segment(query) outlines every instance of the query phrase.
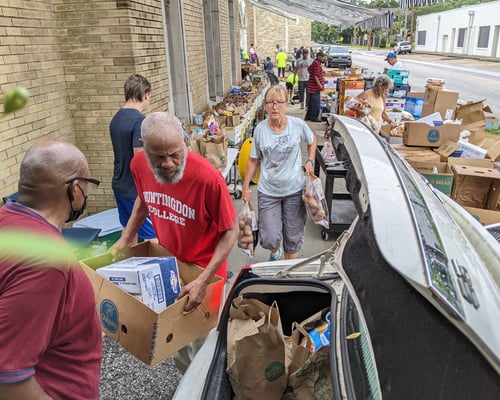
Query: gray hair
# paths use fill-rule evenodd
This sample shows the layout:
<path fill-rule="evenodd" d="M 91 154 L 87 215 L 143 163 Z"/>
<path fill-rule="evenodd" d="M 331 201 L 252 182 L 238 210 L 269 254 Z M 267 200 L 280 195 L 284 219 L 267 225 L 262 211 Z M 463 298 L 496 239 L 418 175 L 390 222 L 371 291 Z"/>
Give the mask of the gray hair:
<path fill-rule="evenodd" d="M 145 117 L 141 126 L 141 137 L 145 143 L 150 137 L 154 137 L 163 139 L 175 132 L 183 139 L 183 131 L 182 124 L 176 116 L 167 112 L 155 112 Z"/>
<path fill-rule="evenodd" d="M 285 86 L 281 85 L 272 85 L 267 91 L 265 95 L 265 100 L 267 100 L 270 94 L 276 93 L 281 94 L 282 97 L 284 101 L 287 101 L 288 97 L 288 92 Z"/>
<path fill-rule="evenodd" d="M 383 95 L 385 87 L 386 88 L 391 88 L 393 84 L 392 85 L 392 80 L 386 75 L 380 75 L 374 80 L 373 89 L 376 95 Z"/>

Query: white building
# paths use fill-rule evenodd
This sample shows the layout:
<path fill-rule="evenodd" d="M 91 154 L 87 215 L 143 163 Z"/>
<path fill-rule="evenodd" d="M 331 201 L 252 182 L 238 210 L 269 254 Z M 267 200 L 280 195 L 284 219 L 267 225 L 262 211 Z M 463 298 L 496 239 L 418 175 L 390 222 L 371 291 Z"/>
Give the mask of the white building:
<path fill-rule="evenodd" d="M 493 57 L 500 57 L 500 44 L 499 40 L 500 26 L 500 1 L 492 2 L 468 6 L 456 9 L 417 17 L 416 28 L 415 45 L 417 50 Z"/>

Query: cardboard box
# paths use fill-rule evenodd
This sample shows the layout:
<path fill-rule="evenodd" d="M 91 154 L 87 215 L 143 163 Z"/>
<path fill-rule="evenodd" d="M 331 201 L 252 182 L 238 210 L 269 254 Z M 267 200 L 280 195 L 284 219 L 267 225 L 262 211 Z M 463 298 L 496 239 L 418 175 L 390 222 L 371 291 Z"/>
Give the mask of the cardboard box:
<path fill-rule="evenodd" d="M 495 161 L 500 161 L 500 136 L 483 133 L 480 134 L 476 132 L 474 136 L 474 140 L 472 143 L 486 150 L 486 157 L 491 159 Z"/>
<path fill-rule="evenodd" d="M 450 167 L 454 165 L 460 165 L 480 167 L 493 169 L 494 167 L 494 161 L 490 159 L 480 159 L 468 158 L 452 157 L 447 158 L 447 162 Z"/>
<path fill-rule="evenodd" d="M 482 103 L 486 100 L 482 100 L 474 102 L 469 102 L 463 105 L 457 105 L 455 116 L 456 119 L 462 120 L 463 129 L 471 130 L 486 126 L 486 121 L 485 114 L 483 110 L 484 104 Z"/>
<path fill-rule="evenodd" d="M 454 177 L 453 171 L 449 168 L 448 164 L 440 162 L 427 162 L 411 160 L 408 160 L 409 164 L 419 173 L 423 175 L 433 186 L 445 194 L 450 196 L 452 188 Z"/>
<path fill-rule="evenodd" d="M 407 94 L 410 90 L 411 89 L 409 85 L 407 84 L 399 84 L 395 83 L 391 89 L 390 88 L 388 94 L 390 97 L 399 98 L 406 98 Z"/>
<path fill-rule="evenodd" d="M 426 116 L 431 114 L 435 112 L 439 112 L 444 120 L 447 119 L 454 119 L 455 109 L 456 109 L 458 97 L 459 93 L 454 91 L 446 90 L 445 89 L 441 90 L 426 88 L 424 95 L 424 102 L 422 110 L 422 116 Z"/>
<path fill-rule="evenodd" d="M 500 117 L 498 117 L 492 114 L 485 114 L 485 128 L 491 129 L 493 130 L 500 129 Z"/>
<path fill-rule="evenodd" d="M 130 293 L 138 294 L 143 303 L 156 311 L 161 311 L 173 303 L 181 290 L 177 262 L 175 257 L 133 257 L 96 269 L 99 274 L 126 291 Z"/>
<path fill-rule="evenodd" d="M 409 78 L 409 72 L 408 70 L 398 69 L 392 69 L 384 68 L 384 74 L 389 76 L 388 77 L 393 80 L 394 84 L 408 84 Z"/>
<path fill-rule="evenodd" d="M 454 181 L 451 196 L 455 201 L 463 206 L 485 209 L 496 210 L 500 197 L 500 172 L 494 169 L 460 165 L 452 165 L 451 168 L 454 174 Z"/>
<path fill-rule="evenodd" d="M 422 110 L 424 102 L 424 92 L 408 92 L 406 98 L 404 111 L 410 112 L 415 119 L 421 118 L 422 114 Z"/>
<path fill-rule="evenodd" d="M 152 310 L 140 301 L 98 274 L 95 270 L 112 262 L 110 253 L 80 261 L 93 286 L 96 298 L 96 308 L 102 324 L 103 330 L 107 335 L 144 363 L 150 366 L 156 365 L 180 349 L 211 330 L 217 324 L 219 308 L 223 293 L 224 280 L 217 276 L 212 278 L 207 289 L 207 294 L 201 305 L 192 312 L 186 314 L 183 310 L 188 298 L 183 298 L 159 313 Z M 149 242 L 144 242 L 132 248 L 126 257 L 152 257 L 171 256 L 168 251 L 156 244 Z M 192 281 L 204 271 L 196 265 L 178 262 L 179 273 L 182 279 L 186 284 Z"/>
<path fill-rule="evenodd" d="M 389 144 L 401 144 L 402 146 L 402 139 L 404 138 L 397 136 L 392 136 L 390 132 L 391 132 L 391 126 L 389 125 L 382 125 L 380 131 L 380 135 L 386 139 Z"/>
<path fill-rule="evenodd" d="M 471 207 L 464 207 L 467 211 L 483 225 L 488 225 L 500 222 L 500 211 L 496 211 L 492 210 L 482 209 Z"/>
<path fill-rule="evenodd" d="M 385 108 L 391 109 L 395 109 L 401 111 L 403 111 L 405 107 L 405 98 L 404 98 L 387 97 L 386 101 Z"/>
<path fill-rule="evenodd" d="M 471 143 L 461 140 L 457 142 L 447 141 L 435 151 L 440 155 L 442 161 L 446 161 L 448 157 L 457 158 L 482 159 L 487 155 L 487 150 L 480 147 Z"/>
<path fill-rule="evenodd" d="M 429 125 L 425 123 L 417 122 L 405 122 L 405 129 L 403 139 L 403 144 L 410 146 L 417 146 L 438 147 L 448 140 L 457 142 L 460 137 L 460 131 L 461 125 L 455 124 L 445 124 L 435 127 Z"/>
<path fill-rule="evenodd" d="M 425 147 L 414 147 L 406 146 L 402 144 L 393 144 L 392 146 L 394 150 L 395 150 L 399 153 L 407 160 L 425 161 L 438 162 L 440 161 L 440 156 L 436 153 L 430 149 Z"/>

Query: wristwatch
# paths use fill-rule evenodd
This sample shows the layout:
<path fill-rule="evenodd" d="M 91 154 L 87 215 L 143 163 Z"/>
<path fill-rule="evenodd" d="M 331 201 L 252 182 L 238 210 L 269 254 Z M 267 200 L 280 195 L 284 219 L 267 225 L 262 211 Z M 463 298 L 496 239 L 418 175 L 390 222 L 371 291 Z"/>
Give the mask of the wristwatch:
<path fill-rule="evenodd" d="M 314 160 L 310 159 L 309 158 L 306 162 L 306 163 L 309 162 L 312 164 L 314 164 Z"/>

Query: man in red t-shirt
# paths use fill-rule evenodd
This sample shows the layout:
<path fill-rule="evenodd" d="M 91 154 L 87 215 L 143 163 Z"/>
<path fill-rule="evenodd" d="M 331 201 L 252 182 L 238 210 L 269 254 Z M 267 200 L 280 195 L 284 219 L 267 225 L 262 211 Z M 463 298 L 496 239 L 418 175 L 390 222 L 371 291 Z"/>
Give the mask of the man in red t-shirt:
<path fill-rule="evenodd" d="M 306 115 L 304 119 L 307 121 L 318 122 L 322 122 L 321 117 L 320 103 L 321 101 L 320 93 L 324 88 L 324 81 L 322 65 L 324 57 L 324 53 L 320 51 L 316 54 L 316 58 L 308 68 L 309 76 L 309 80 L 307 85 L 307 89 L 308 97 L 307 95 L 308 106 Z"/>
<path fill-rule="evenodd" d="M 182 262 L 197 264 L 204 268 L 203 273 L 193 281 L 184 286 L 178 298 L 188 295 L 185 311 L 189 311 L 197 307 L 203 300 L 211 277 L 216 273 L 225 279 L 227 275 L 227 258 L 238 236 L 238 228 L 235 210 L 225 181 L 220 173 L 203 157 L 188 151 L 184 142 L 181 122 L 174 116 L 165 112 L 155 112 L 146 117 L 142 124 L 142 137 L 144 152 L 135 155 L 131 163 L 131 169 L 138 193 L 132 215 L 120 238 L 110 250 L 115 254 L 121 249 L 132 246 L 137 229 L 146 217 L 150 216 L 160 244 Z"/>
<path fill-rule="evenodd" d="M 102 350 L 101 326 L 95 310 L 94 292 L 90 283 L 61 234 L 61 228 L 65 222 L 76 219 L 84 211 L 90 186 L 99 182 L 91 178 L 85 157 L 74 145 L 62 142 L 45 142 L 33 146 L 27 152 L 21 164 L 18 198 L 16 202 L 8 201 L 0 210 L 0 242 L 8 235 L 9 245 L 1 244 L 0 249 L 0 399 L 50 399 L 99 400 L 99 385 Z"/>

